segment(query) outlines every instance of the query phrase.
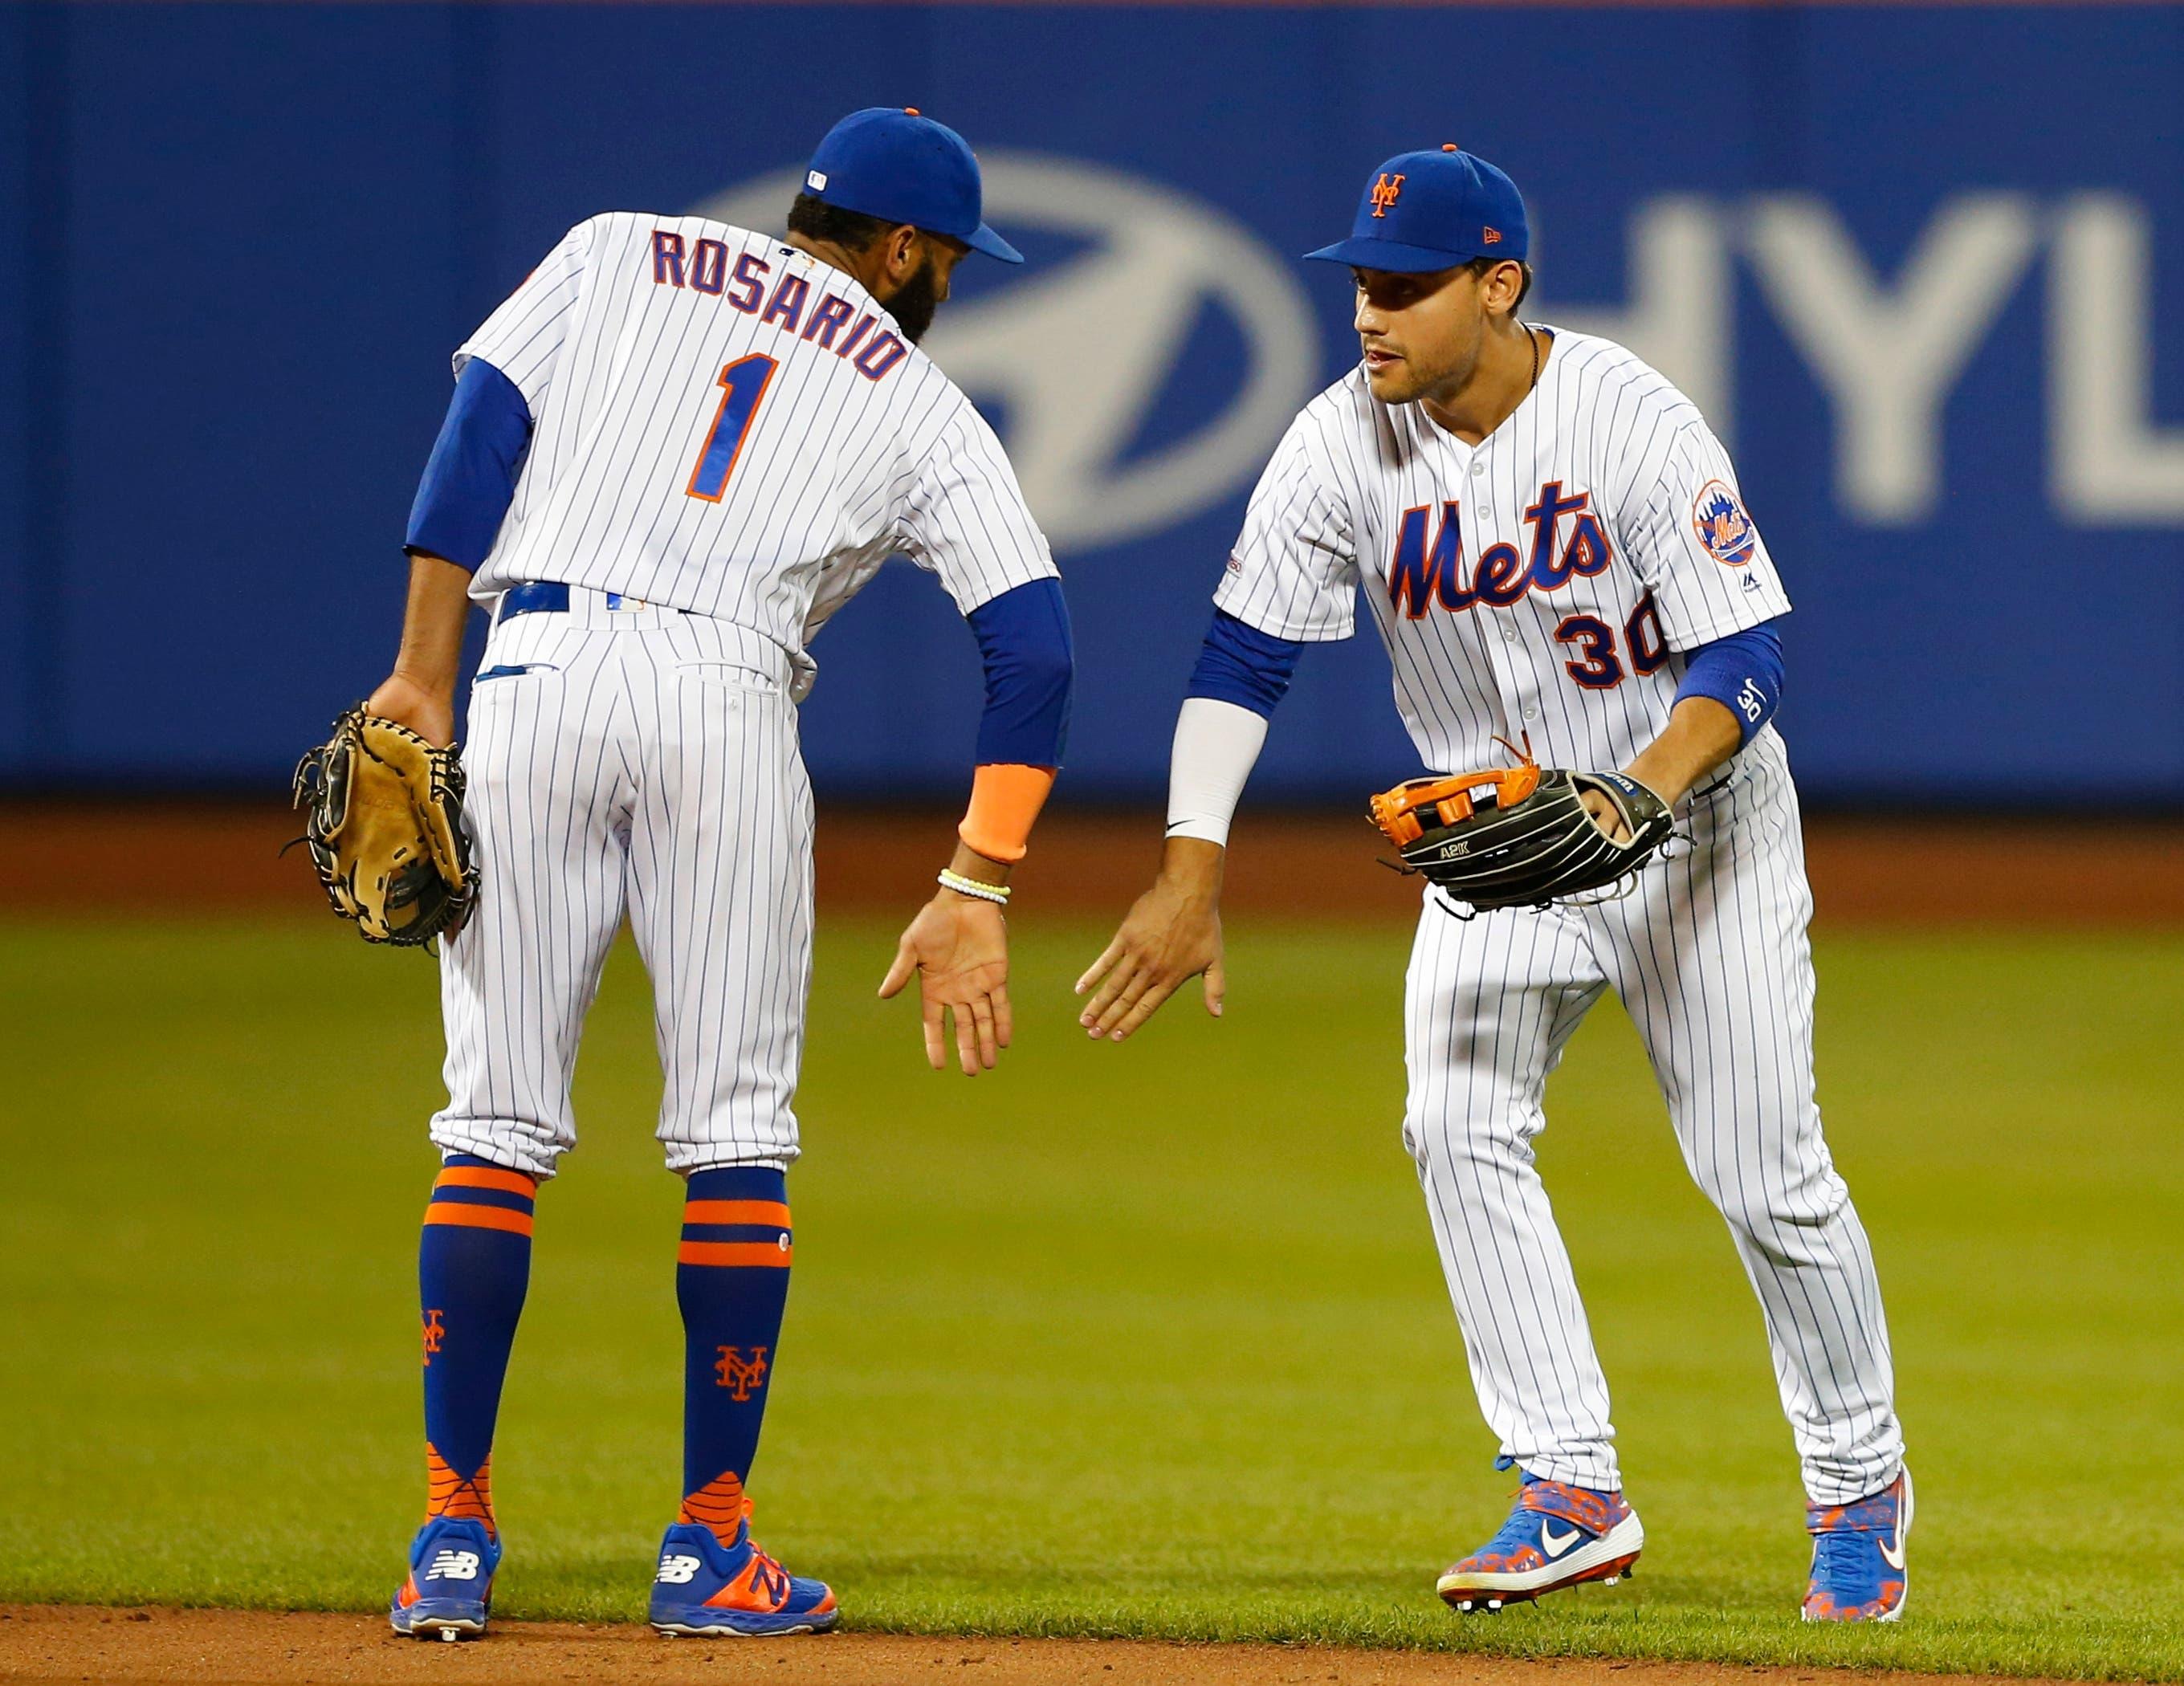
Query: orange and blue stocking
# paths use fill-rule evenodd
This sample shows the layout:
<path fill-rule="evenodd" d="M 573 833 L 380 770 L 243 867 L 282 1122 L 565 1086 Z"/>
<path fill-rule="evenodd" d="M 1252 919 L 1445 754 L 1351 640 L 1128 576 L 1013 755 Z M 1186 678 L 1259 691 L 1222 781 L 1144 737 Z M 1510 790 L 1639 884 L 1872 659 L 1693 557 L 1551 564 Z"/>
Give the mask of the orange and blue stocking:
<path fill-rule="evenodd" d="M 428 1485 L 427 1516 L 471 1517 L 494 1533 L 490 1485 L 490 1455 L 499 1405 L 513 1338 L 526 1294 L 537 1179 L 468 1155 L 448 1158 L 436 1181 L 424 1221 L 419 1260 Z"/>
<path fill-rule="evenodd" d="M 677 1298 L 686 1331 L 684 1494 L 679 1521 L 710 1526 L 724 1547 L 734 1544 L 742 1520 L 744 1491 L 758 1440 L 784 1310 L 792 1255 L 790 1220 L 783 1173 L 767 1168 L 732 1167 L 696 1172 L 688 1178 L 677 1272 Z"/>

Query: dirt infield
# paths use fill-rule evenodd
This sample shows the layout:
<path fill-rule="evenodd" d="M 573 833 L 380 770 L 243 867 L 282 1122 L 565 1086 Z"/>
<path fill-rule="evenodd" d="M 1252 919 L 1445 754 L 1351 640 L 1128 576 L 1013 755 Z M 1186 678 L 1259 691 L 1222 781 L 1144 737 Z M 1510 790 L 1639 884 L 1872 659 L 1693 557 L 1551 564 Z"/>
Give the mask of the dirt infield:
<path fill-rule="evenodd" d="M 1932 1686 L 1965 1677 L 1869 1674 L 1812 1667 L 1777 1668 L 1576 1659 L 1543 1661 L 1252 1644 L 1200 1645 L 1117 1641 L 936 1639 L 874 1634 L 840 1634 L 789 1640 L 664 1640 L 644 1628 L 565 1623 L 500 1623 L 485 1643 L 453 1644 L 396 1639 L 376 1616 L 16 1605 L 0 1607 L 0 1681 L 248 1682 L 581 1681 L 665 1683 L 733 1678 L 783 1686 L 899 1686 L 899 1683 L 946 1678 L 984 1686 L 1058 1686 L 1058 1683 L 1095 1682 L 1106 1686 L 1726 1686 L 1726 1683 L 1888 1683 L 1888 1686 Z"/>
<path fill-rule="evenodd" d="M 2003 924 L 2184 925 L 2184 853 L 2176 824 L 2157 820 L 2025 823 L 1965 819 L 1879 820 L 1819 816 L 1807 824 L 1811 872 L 1822 923 L 1926 922 Z M 313 910 L 324 905 L 299 850 L 282 859 L 278 850 L 298 830 L 295 815 L 276 803 L 0 803 L 0 912 Z M 1414 886 L 1375 865 L 1378 841 L 1361 817 L 1261 811 L 1240 821 L 1226 904 L 1237 914 L 1412 918 L 1418 904 Z M 1161 824 L 1152 814 L 1061 810 L 1047 817 L 1019 879 L 1026 908 L 1116 917 L 1147 882 L 1157 860 Z M 817 846 L 820 904 L 826 911 L 903 911 L 930 893 L 932 872 L 951 843 L 955 816 L 937 811 L 858 815 L 822 810 Z"/>

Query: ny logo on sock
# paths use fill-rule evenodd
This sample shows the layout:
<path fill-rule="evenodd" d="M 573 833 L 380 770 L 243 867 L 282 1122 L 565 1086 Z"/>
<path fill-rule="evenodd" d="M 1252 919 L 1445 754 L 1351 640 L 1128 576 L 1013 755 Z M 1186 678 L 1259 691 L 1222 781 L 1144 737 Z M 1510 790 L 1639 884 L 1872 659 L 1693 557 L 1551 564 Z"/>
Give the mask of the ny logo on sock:
<path fill-rule="evenodd" d="M 429 1368 L 433 1355 L 440 1351 L 444 1332 L 441 1310 L 435 1308 L 424 1310 L 422 1329 L 423 1365 Z"/>
<path fill-rule="evenodd" d="M 746 1360 L 740 1347 L 724 1345 L 718 1348 L 720 1357 L 714 1366 L 719 1377 L 718 1386 L 733 1389 L 733 1398 L 738 1402 L 749 1400 L 754 1390 L 763 1388 L 769 1367 L 767 1355 L 769 1349 L 763 1345 L 751 1348 L 751 1357 Z"/>

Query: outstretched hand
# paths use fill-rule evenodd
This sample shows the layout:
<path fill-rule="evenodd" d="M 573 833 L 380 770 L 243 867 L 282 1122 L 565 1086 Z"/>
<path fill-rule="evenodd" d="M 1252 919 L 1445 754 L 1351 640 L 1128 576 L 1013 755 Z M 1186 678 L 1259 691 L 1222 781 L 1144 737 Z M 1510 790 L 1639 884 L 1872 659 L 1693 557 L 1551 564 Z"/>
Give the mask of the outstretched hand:
<path fill-rule="evenodd" d="M 1223 938 L 1215 892 L 1204 885 L 1180 881 L 1165 872 L 1132 907 L 1112 942 L 1074 986 L 1078 995 L 1092 991 L 1078 1020 L 1092 1038 L 1122 1041 L 1133 1033 L 1190 977 L 1203 974 L 1206 1011 L 1220 1016 L 1225 985 Z"/>
<path fill-rule="evenodd" d="M 928 1060 L 934 1071 L 946 1070 L 947 1021 L 951 1021 L 960 1069 L 968 1077 L 993 1068 L 1012 1038 L 1012 1015 L 1007 992 L 1008 960 L 1006 922 L 999 905 L 944 889 L 921 910 L 900 937 L 896 956 L 878 992 L 882 999 L 893 999 L 915 975 L 920 979 L 923 1038 Z"/>

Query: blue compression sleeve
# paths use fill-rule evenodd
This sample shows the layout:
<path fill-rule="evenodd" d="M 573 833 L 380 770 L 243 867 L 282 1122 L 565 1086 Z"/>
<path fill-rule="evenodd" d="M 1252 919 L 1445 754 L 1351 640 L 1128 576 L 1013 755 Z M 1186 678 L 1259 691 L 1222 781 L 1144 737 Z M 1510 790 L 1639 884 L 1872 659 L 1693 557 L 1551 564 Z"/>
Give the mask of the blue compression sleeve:
<path fill-rule="evenodd" d="M 499 369 L 474 356 L 465 364 L 421 482 L 409 519 L 405 545 L 475 570 L 490 552 L 513 497 L 515 481 L 530 442 L 534 420 L 521 392 Z"/>
<path fill-rule="evenodd" d="M 1691 654 L 1675 700 L 1700 695 L 1719 702 L 1736 716 L 1747 744 L 1774 714 L 1783 693 L 1784 660 L 1777 620 L 1771 620 L 1702 646 Z"/>
<path fill-rule="evenodd" d="M 984 667 L 986 702 L 977 739 L 976 760 L 980 765 L 1000 764 L 1059 768 L 1068 731 L 1073 673 L 1073 659 L 1069 618 L 1058 579 L 1045 578 L 1018 586 L 988 601 L 966 617 L 978 640 Z"/>
<path fill-rule="evenodd" d="M 1186 692 L 1187 697 L 1202 697 L 1228 702 L 1268 718 L 1289 687 L 1303 643 L 1274 637 L 1256 630 L 1226 611 L 1217 609 Z"/>

